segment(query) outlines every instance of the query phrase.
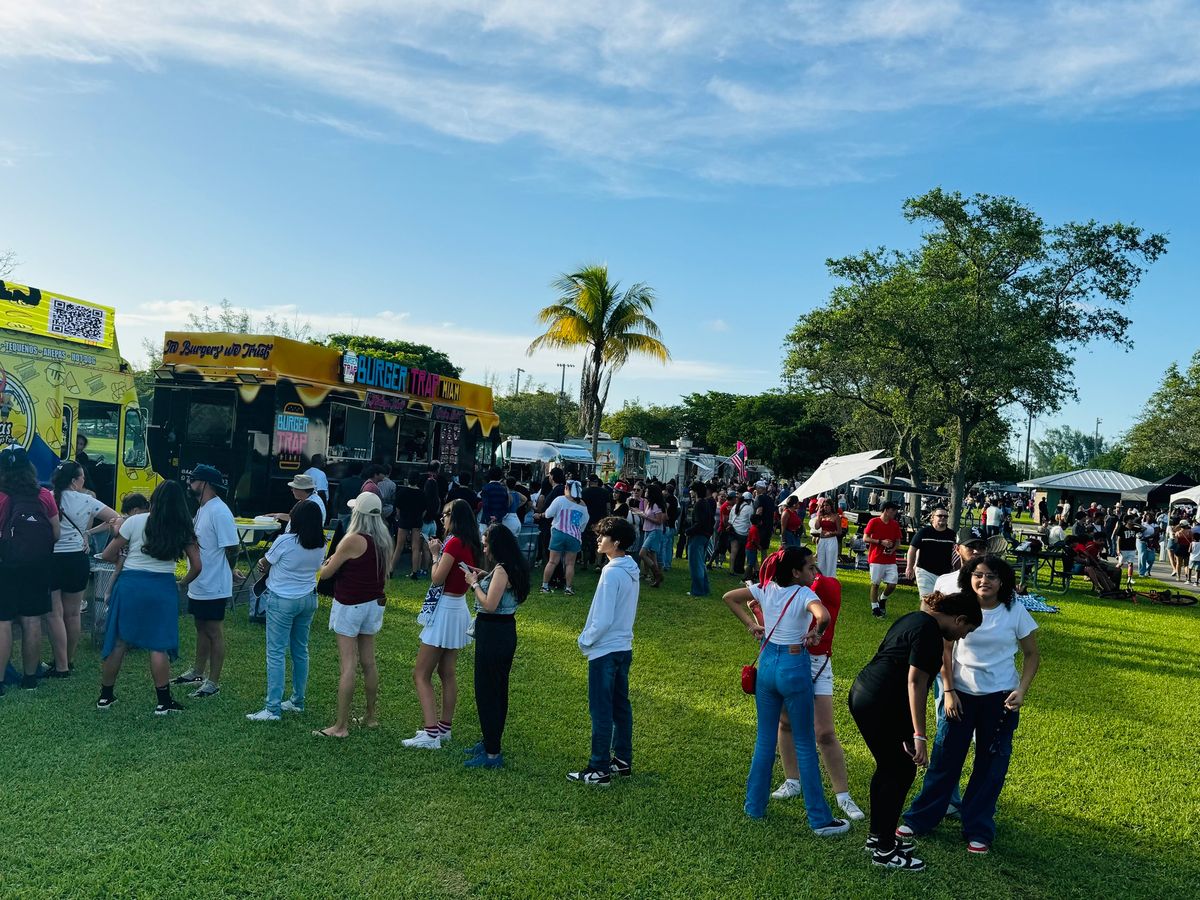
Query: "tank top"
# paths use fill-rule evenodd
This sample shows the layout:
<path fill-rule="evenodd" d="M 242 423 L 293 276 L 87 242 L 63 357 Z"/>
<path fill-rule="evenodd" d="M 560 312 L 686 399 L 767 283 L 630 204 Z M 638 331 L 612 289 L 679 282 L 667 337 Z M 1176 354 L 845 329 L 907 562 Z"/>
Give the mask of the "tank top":
<path fill-rule="evenodd" d="M 334 591 L 335 599 L 343 605 L 357 605 L 377 600 L 385 596 L 384 574 L 380 569 L 373 539 L 366 535 L 361 535 L 367 542 L 366 550 L 358 558 L 349 560 L 342 565 L 337 574 Z"/>

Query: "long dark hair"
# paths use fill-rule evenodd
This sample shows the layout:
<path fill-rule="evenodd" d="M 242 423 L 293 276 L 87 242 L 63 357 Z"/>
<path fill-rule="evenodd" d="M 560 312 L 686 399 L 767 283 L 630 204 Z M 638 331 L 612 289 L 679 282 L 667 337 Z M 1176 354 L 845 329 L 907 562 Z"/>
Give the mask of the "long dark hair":
<path fill-rule="evenodd" d="M 83 470 L 81 465 L 73 461 L 66 461 L 61 464 L 52 476 L 51 483 L 56 504 L 61 507 L 61 498 L 63 493 Z"/>
<path fill-rule="evenodd" d="M 1015 592 L 1015 573 L 1011 565 L 999 556 L 991 554 L 982 554 L 974 557 L 961 567 L 958 578 L 959 590 L 969 594 L 975 595 L 971 580 L 972 574 L 981 565 L 985 565 L 995 574 L 999 576 L 1000 589 L 998 595 L 998 599 L 1007 609 L 1011 609 Z"/>
<path fill-rule="evenodd" d="M 515 537 L 507 527 L 499 524 L 490 527 L 486 533 L 489 555 L 494 562 L 504 569 L 510 586 L 518 603 L 523 603 L 530 592 L 530 574 L 528 565 Z"/>
<path fill-rule="evenodd" d="M 779 585 L 785 587 L 793 585 L 792 572 L 803 568 L 809 558 L 813 556 L 813 551 L 807 547 L 787 547 L 777 561 L 773 579 Z"/>
<path fill-rule="evenodd" d="M 36 470 L 23 448 L 0 451 L 0 491 L 10 496 L 19 497 L 37 496 L 39 491 Z"/>
<path fill-rule="evenodd" d="M 660 510 L 665 512 L 665 502 L 663 493 L 661 488 L 657 483 L 652 483 L 646 487 L 645 498 L 647 502 L 650 506 L 657 506 Z"/>
<path fill-rule="evenodd" d="M 461 499 L 457 499 L 445 505 L 444 510 L 450 513 L 450 523 L 446 530 L 448 535 L 456 537 L 473 551 L 474 559 L 477 563 L 482 560 L 483 556 L 479 533 L 479 528 L 469 504 Z"/>
<path fill-rule="evenodd" d="M 317 549 L 325 546 L 325 538 L 323 524 L 323 517 L 319 506 L 311 500 L 302 500 L 295 504 L 290 513 L 290 520 L 291 532 L 297 536 L 297 541 L 303 549 Z"/>
<path fill-rule="evenodd" d="M 197 540 L 191 515 L 186 502 L 182 485 L 175 480 L 168 480 L 159 485 L 151 495 L 150 510 L 144 533 L 142 550 L 149 556 L 161 560 L 179 560 L 184 554 L 185 549 Z"/>

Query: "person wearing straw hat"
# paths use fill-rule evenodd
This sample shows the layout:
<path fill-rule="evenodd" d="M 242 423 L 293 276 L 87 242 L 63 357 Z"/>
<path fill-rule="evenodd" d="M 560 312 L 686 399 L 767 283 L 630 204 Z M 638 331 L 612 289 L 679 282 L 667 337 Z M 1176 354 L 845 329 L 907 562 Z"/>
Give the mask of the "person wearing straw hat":
<path fill-rule="evenodd" d="M 191 669 L 172 680 L 172 684 L 200 686 L 188 695 L 194 699 L 207 699 L 219 694 L 219 684 L 225 653 L 223 621 L 233 593 L 233 573 L 240 540 L 233 515 L 222 498 L 227 489 L 224 475 L 212 465 L 200 464 L 193 468 L 189 478 L 189 488 L 200 504 L 194 520 L 194 528 L 200 551 L 201 573 L 188 587 L 188 611 L 193 616 L 196 632 L 196 657 Z"/>
<path fill-rule="evenodd" d="M 327 518 L 326 506 L 318 490 L 318 486 L 314 479 L 308 474 L 298 474 L 287 484 L 296 502 L 311 500 L 318 506 L 321 512 L 323 523 Z M 290 521 L 290 513 L 273 513 L 269 514 L 278 521 L 285 523 Z"/>
<path fill-rule="evenodd" d="M 385 604 L 385 586 L 393 548 L 391 535 L 382 518 L 382 501 L 377 493 L 364 491 L 347 503 L 351 511 L 349 527 L 333 554 L 318 571 L 318 579 L 336 578 L 328 628 L 337 635 L 340 668 L 336 721 L 330 726 L 312 732 L 318 737 L 346 738 L 349 734 L 350 712 L 356 685 L 356 668 L 362 669 L 366 702 L 365 714 L 359 722 L 367 727 L 377 727 L 376 707 L 378 680 L 374 636 L 381 630 Z"/>

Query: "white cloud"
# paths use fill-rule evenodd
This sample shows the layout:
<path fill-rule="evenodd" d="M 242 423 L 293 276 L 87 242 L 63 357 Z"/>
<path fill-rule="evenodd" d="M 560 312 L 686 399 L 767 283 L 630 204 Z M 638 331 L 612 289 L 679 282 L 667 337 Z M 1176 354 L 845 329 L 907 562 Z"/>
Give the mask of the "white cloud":
<path fill-rule="evenodd" d="M 729 324 L 723 319 L 717 318 L 707 322 L 705 326 L 709 331 L 720 333 L 729 331 Z"/>
<path fill-rule="evenodd" d="M 462 369 L 465 380 L 483 381 L 487 372 L 499 372 L 501 385 L 520 367 L 532 384 L 543 383 L 557 389 L 561 375 L 557 362 L 575 362 L 575 368 L 567 370 L 567 390 L 578 392 L 580 354 L 568 351 L 540 351 L 529 357 L 526 352 L 533 334 L 507 333 L 421 319 L 411 313 L 383 310 L 367 315 L 304 311 L 292 304 L 246 308 L 256 324 L 266 316 L 310 326 L 316 334 L 360 333 L 427 344 L 446 353 Z M 679 395 L 718 381 L 735 392 L 750 393 L 776 386 L 778 369 L 736 367 L 720 359 L 673 359 L 667 365 L 636 357 L 614 376 L 610 403 L 640 395 L 649 402 L 674 401 Z M 166 330 L 186 331 L 189 315 L 202 315 L 206 305 L 212 313 L 220 305 L 193 300 L 157 300 L 128 305 L 117 311 L 117 326 L 123 355 L 138 365 L 145 365 L 144 341 L 160 346 Z"/>
<path fill-rule="evenodd" d="M 257 78 L 258 104 L 274 113 L 371 141 L 418 129 L 453 139 L 490 143 L 527 139 L 556 156 L 588 165 L 614 191 L 638 193 L 644 174 L 667 171 L 717 183 L 816 184 L 868 178 L 876 152 L 854 136 L 879 133 L 879 114 L 1012 105 L 1069 116 L 1111 112 L 1115 104 L 1193 103 L 1200 80 L 1200 7 L 1195 0 L 1171 0 L 980 4 L 949 0 L 796 0 L 778 5 L 739 0 L 594 0 L 585 3 L 533 0 L 181 0 L 165 4 L 141 0 L 43 0 L 0 4 L 0 60 L 51 60 L 85 72 L 123 64 L 151 76 L 174 60 L 237 71 Z M 269 97 L 283 85 L 310 92 L 311 106 Z M 351 114 L 310 111 L 337 102 L 350 104 Z M 20 80 L 40 77 L 34 66 Z"/>

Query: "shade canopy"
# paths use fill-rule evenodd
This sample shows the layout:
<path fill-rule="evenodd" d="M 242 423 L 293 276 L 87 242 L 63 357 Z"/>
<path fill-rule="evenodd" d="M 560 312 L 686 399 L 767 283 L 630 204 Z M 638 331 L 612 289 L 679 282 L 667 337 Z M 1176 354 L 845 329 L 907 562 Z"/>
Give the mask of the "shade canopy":
<path fill-rule="evenodd" d="M 1176 493 L 1196 486 L 1196 481 L 1184 473 L 1176 473 L 1149 485 L 1129 491 L 1123 491 L 1121 497 L 1122 501 L 1144 503 L 1148 506 L 1157 507 L 1166 504 L 1171 496 Z"/>
<path fill-rule="evenodd" d="M 803 500 L 822 494 L 850 481 L 873 471 L 891 461 L 892 457 L 884 450 L 877 450 L 862 453 L 826 458 L 807 480 L 793 491 L 791 495 Z"/>
<path fill-rule="evenodd" d="M 1200 505 L 1200 486 L 1196 486 L 1173 494 L 1170 498 L 1170 504 L 1182 502 L 1189 502 Z"/>

